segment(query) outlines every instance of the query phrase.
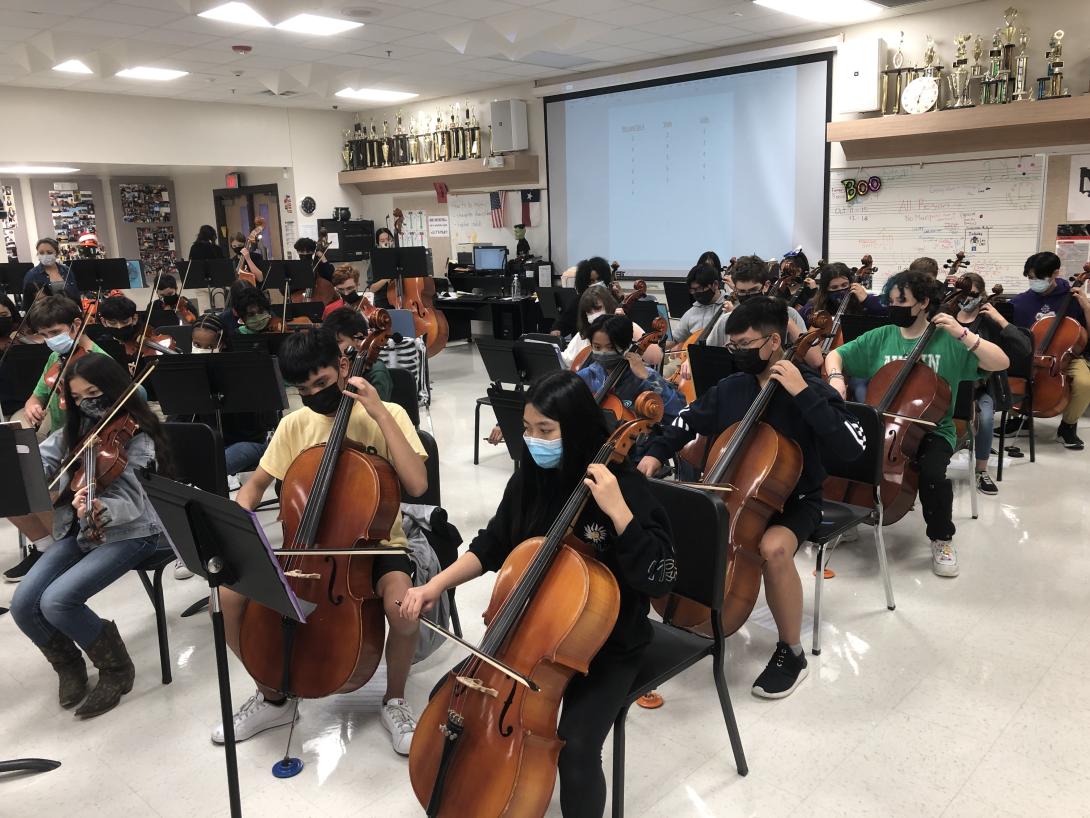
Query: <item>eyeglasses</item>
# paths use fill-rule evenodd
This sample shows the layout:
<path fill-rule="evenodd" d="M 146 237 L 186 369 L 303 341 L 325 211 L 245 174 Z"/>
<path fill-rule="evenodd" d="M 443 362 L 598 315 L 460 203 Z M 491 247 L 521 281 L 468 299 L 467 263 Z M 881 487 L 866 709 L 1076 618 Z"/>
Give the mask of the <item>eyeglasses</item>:
<path fill-rule="evenodd" d="M 742 350 L 760 348 L 772 337 L 772 333 L 764 336 L 739 343 L 727 342 L 724 347 L 732 353 L 738 350 Z"/>

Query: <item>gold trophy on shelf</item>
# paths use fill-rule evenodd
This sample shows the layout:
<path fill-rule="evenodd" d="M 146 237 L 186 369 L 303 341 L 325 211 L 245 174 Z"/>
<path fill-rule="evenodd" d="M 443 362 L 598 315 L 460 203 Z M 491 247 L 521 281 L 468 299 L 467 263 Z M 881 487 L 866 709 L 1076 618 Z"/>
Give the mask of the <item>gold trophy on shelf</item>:
<path fill-rule="evenodd" d="M 1028 56 L 1026 52 L 1029 38 L 1029 30 L 1021 30 L 1018 37 L 1019 52 L 1015 59 L 1014 86 L 1013 101 L 1023 101 L 1031 99 L 1030 93 L 1028 89 L 1028 79 L 1027 68 Z"/>
<path fill-rule="evenodd" d="M 974 106 L 970 93 L 970 86 L 974 71 L 968 66 L 967 45 L 972 37 L 972 33 L 956 35 L 954 42 L 956 49 L 955 58 L 952 64 L 951 72 L 947 76 L 950 100 L 945 107 L 949 109 L 965 108 Z"/>
<path fill-rule="evenodd" d="M 904 56 L 903 52 L 904 32 L 901 31 L 897 49 L 892 60 L 892 66 L 882 71 L 881 110 L 883 115 L 898 115 L 901 111 L 901 96 L 909 74 L 915 70 L 911 68 L 904 68 Z M 888 105 L 892 101 L 891 109 Z"/>
<path fill-rule="evenodd" d="M 1070 96 L 1063 83 L 1064 78 L 1063 73 L 1064 63 L 1062 57 L 1062 40 L 1064 36 L 1064 30 L 1057 30 L 1050 39 L 1049 48 L 1046 53 L 1047 65 L 1047 76 L 1037 80 L 1038 90 L 1037 96 L 1039 100 L 1063 98 Z"/>

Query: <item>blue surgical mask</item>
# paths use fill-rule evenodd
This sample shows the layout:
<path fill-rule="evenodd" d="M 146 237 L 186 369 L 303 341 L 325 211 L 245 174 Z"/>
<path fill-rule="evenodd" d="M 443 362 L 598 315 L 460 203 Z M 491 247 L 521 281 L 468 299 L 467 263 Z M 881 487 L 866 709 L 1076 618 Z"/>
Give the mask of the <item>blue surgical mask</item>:
<path fill-rule="evenodd" d="M 1031 290 L 1036 293 L 1043 293 L 1051 286 L 1051 279 L 1034 279 L 1029 280 L 1028 285 Z"/>
<path fill-rule="evenodd" d="M 561 437 L 554 440 L 545 440 L 524 434 L 524 441 L 536 464 L 543 469 L 553 469 L 559 467 L 563 454 L 563 441 Z"/>
<path fill-rule="evenodd" d="M 46 339 L 46 344 L 51 350 L 59 355 L 63 355 L 69 352 L 74 344 L 74 340 L 68 333 L 64 333 Z"/>

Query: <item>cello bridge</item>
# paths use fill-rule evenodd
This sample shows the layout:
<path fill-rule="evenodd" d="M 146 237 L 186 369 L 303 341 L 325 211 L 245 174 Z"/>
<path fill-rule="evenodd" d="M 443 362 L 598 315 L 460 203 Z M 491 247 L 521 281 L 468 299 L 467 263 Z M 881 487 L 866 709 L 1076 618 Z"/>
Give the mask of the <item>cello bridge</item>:
<path fill-rule="evenodd" d="M 317 580 L 322 578 L 322 575 L 317 573 L 308 573 L 293 569 L 284 573 L 285 577 L 294 579 Z"/>
<path fill-rule="evenodd" d="M 498 691 L 485 685 L 478 679 L 460 675 L 456 677 L 458 682 L 467 688 L 498 699 Z"/>

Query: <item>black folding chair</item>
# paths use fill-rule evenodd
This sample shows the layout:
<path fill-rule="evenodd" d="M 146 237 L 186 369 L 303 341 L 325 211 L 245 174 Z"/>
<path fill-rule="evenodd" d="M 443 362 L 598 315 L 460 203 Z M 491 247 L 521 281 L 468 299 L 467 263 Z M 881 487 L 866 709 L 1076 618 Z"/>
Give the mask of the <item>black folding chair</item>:
<path fill-rule="evenodd" d="M 863 404 L 848 401 L 846 405 L 861 425 L 865 436 L 865 449 L 863 454 L 853 462 L 845 463 L 829 458 L 824 462 L 828 475 L 870 486 L 873 491 L 873 506 L 864 507 L 831 500 L 822 500 L 822 521 L 818 531 L 811 539 L 815 546 L 816 558 L 812 653 L 817 656 L 821 653 L 820 636 L 822 593 L 827 556 L 838 545 L 844 534 L 852 528 L 862 523 L 873 527 L 877 554 L 885 591 L 887 610 L 894 611 L 895 603 L 886 554 L 883 532 L 883 508 L 880 493 L 884 447 L 884 427 L 877 409 Z"/>
<path fill-rule="evenodd" d="M 968 451 L 970 463 L 968 480 L 971 493 L 971 519 L 978 519 L 978 500 L 975 479 L 975 440 L 978 424 L 976 398 L 977 385 L 976 381 L 962 381 L 954 398 L 954 407 L 952 415 L 957 432 L 956 436 L 954 454 L 964 449 Z"/>
<path fill-rule="evenodd" d="M 1006 431 L 1008 414 L 1012 413 L 1022 419 L 1022 428 L 1027 429 L 1029 441 L 1030 463 L 1035 462 L 1035 430 L 1033 369 L 1031 361 L 1028 365 L 1020 366 L 1013 360 L 1008 373 L 1008 381 L 1011 391 L 1011 403 L 1018 408 L 1009 409 L 1004 407 L 1000 413 L 999 426 L 999 464 L 997 468 L 997 482 L 1002 482 L 1004 455 L 1006 451 Z"/>
<path fill-rule="evenodd" d="M 419 427 L 419 395 L 417 389 L 416 377 L 408 370 L 390 367 L 388 371 L 392 379 L 391 401 L 405 409 L 414 427 Z"/>
<path fill-rule="evenodd" d="M 729 519 L 726 507 L 715 493 L 670 482 L 651 480 L 652 491 L 669 515 L 674 536 L 677 579 L 672 592 L 711 609 L 712 639 L 698 635 L 665 622 L 651 621 L 653 638 L 641 657 L 640 667 L 624 704 L 615 720 L 613 730 L 613 761 L 612 816 L 622 818 L 624 811 L 625 745 L 625 726 L 628 710 L 640 697 L 658 688 L 704 658 L 711 658 L 712 673 L 739 774 L 747 775 L 748 768 L 729 694 L 724 669 L 725 639 L 720 622 L 729 549 Z"/>

